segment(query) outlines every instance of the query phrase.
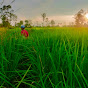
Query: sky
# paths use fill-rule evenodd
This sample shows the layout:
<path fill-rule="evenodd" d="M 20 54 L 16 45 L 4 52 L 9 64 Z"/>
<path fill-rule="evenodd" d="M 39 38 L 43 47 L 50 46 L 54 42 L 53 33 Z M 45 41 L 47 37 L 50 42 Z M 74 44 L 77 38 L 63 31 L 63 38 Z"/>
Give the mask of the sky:
<path fill-rule="evenodd" d="M 44 13 L 46 13 L 46 17 L 49 18 L 49 22 L 51 20 L 53 20 L 57 23 L 61 23 L 62 21 L 62 23 L 66 22 L 64 23 L 74 22 L 74 15 L 81 9 L 88 10 L 88 0 L 15 0 L 14 4 L 13 2 L 12 4 L 12 8 L 13 8 L 15 12 L 14 12 L 18 17 L 18 22 L 19 20 L 23 20 L 23 21 L 27 19 L 30 20 L 32 20 L 34 22 L 39 21 L 37 22 L 42 22 L 42 18 L 41 14 Z M 9 3 L 13 0 L 5 0 L 4 4 L 11 4 Z M 3 0 L 0 0 L 1 1 Z"/>

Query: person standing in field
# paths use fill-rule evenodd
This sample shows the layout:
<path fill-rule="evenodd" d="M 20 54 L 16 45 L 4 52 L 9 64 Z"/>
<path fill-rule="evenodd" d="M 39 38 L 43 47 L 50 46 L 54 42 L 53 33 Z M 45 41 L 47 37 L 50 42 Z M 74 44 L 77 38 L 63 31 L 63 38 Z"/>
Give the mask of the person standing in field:
<path fill-rule="evenodd" d="M 22 28 L 21 35 L 22 35 L 26 37 L 26 39 L 29 35 L 27 31 L 25 30 L 25 26 L 23 25 L 21 25 L 21 30 Z"/>

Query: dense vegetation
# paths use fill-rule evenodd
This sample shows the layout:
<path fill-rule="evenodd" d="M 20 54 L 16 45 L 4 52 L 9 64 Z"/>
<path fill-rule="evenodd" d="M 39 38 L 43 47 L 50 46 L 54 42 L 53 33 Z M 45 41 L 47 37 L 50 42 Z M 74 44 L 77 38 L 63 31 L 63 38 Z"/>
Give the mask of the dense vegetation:
<path fill-rule="evenodd" d="M 25 38 L 21 35 L 20 31 L 22 31 L 18 28 L 6 30 L 0 28 L 0 88 L 88 88 L 88 43 L 88 29 L 86 28 L 37 28 L 27 29 L 29 32 L 29 38 Z"/>

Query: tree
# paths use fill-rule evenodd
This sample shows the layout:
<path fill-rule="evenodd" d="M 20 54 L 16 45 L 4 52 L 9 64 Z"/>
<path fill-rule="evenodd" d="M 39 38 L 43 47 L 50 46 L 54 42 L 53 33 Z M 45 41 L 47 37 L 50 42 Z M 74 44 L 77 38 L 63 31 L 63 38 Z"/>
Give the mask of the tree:
<path fill-rule="evenodd" d="M 44 27 L 44 22 L 46 17 L 46 13 L 42 13 L 44 14 L 41 14 L 43 19 L 43 25 Z"/>
<path fill-rule="evenodd" d="M 47 17 L 45 21 L 46 22 L 46 26 L 49 26 L 49 19 Z"/>
<path fill-rule="evenodd" d="M 28 27 L 29 23 L 29 21 L 27 20 L 25 20 L 25 27 Z"/>
<path fill-rule="evenodd" d="M 23 25 L 23 21 L 21 19 L 20 24 L 21 25 Z"/>
<path fill-rule="evenodd" d="M 75 16 L 75 22 L 76 26 L 78 26 L 79 27 L 84 25 L 85 21 L 85 14 L 84 10 L 81 9 Z"/>
<path fill-rule="evenodd" d="M 12 20 L 16 20 L 17 18 L 17 17 L 14 13 L 13 14 L 14 10 L 13 11 L 11 5 L 3 5 L 2 9 L 1 7 L 0 10 L 0 17 L 2 21 L 3 26 L 8 27 L 10 26 Z"/>
<path fill-rule="evenodd" d="M 23 26 L 23 21 L 21 20 L 20 22 L 15 24 L 17 27 L 21 27 L 22 24 Z"/>
<path fill-rule="evenodd" d="M 55 21 L 53 20 L 51 20 L 51 26 L 55 26 Z"/>
<path fill-rule="evenodd" d="M 29 20 L 29 23 L 31 27 L 32 25 L 32 20 Z"/>
<path fill-rule="evenodd" d="M 16 27 L 20 27 L 20 23 L 16 23 L 15 25 Z"/>
<path fill-rule="evenodd" d="M 32 23 L 32 20 L 25 20 L 25 27 L 31 27 Z"/>

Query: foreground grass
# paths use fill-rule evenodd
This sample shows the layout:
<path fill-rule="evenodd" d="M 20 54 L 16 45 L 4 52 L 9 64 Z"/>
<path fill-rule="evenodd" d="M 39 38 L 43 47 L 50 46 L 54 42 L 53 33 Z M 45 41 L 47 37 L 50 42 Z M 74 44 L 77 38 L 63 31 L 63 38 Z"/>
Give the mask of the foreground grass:
<path fill-rule="evenodd" d="M 1 33 L 0 38 L 0 87 L 2 88 L 6 87 L 7 88 L 88 88 L 88 72 L 87 68 L 88 62 L 88 29 L 86 28 L 39 28 L 27 29 L 29 32 L 29 37 L 30 38 L 26 39 L 20 35 L 20 29 L 16 28 L 16 29 L 9 30 L 5 32 Z"/>

